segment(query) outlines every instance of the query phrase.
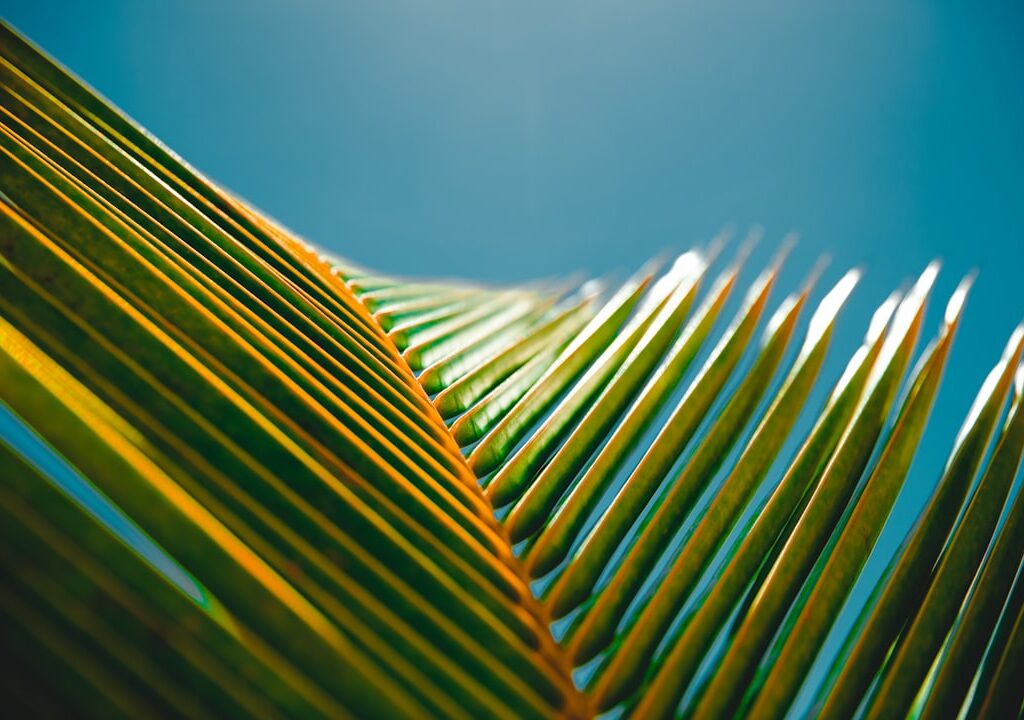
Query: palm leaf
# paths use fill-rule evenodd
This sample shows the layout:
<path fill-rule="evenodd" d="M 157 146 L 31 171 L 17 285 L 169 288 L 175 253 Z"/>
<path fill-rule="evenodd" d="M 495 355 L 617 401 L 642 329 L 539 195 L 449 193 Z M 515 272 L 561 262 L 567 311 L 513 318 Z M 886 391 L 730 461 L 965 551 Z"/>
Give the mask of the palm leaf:
<path fill-rule="evenodd" d="M 906 296 L 883 301 L 841 377 L 827 378 L 825 357 L 861 271 L 843 274 L 802 323 L 820 272 L 768 312 L 791 239 L 748 289 L 728 327 L 714 330 L 740 281 L 752 237 L 721 270 L 714 269 L 728 233 L 666 265 L 650 263 L 613 291 L 608 283 L 546 280 L 515 287 L 391 277 L 319 251 L 210 182 L 9 27 L 0 28 L 0 457 L 6 482 L 0 492 L 3 651 L 11 706 L 22 713 L 127 716 L 587 717 L 608 710 L 637 717 L 785 716 L 809 692 L 824 716 L 971 713 L 996 717 L 1020 712 L 1023 494 L 1014 488 L 1024 444 L 1022 333 L 1016 330 L 965 421 L 931 500 L 854 624 L 823 682 L 810 672 L 876 543 L 920 446 L 971 281 L 951 297 L 940 332 L 909 373 L 938 265 L 929 266 Z M 817 388 L 833 386 L 822 409 L 810 402 Z"/>

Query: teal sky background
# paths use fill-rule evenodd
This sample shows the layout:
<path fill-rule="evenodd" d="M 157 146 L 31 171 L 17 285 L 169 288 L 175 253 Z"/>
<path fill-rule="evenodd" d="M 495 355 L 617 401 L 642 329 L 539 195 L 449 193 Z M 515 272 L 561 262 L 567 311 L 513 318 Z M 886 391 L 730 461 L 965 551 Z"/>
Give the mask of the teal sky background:
<path fill-rule="evenodd" d="M 817 298 L 850 266 L 863 265 L 867 272 L 843 317 L 821 385 L 827 390 L 861 337 L 873 308 L 937 256 L 945 261 L 924 333 L 933 335 L 947 298 L 964 272 L 980 270 L 921 454 L 850 607 L 859 603 L 929 494 L 969 405 L 1024 309 L 1024 5 L 1008 2 L 607 2 L 279 2 L 247 1 L 154 3 L 107 0 L 75 2 L 3 2 L 0 13 L 195 166 L 309 239 L 363 264 L 403 274 L 464 276 L 502 283 L 573 272 L 626 274 L 652 255 L 709 239 L 725 222 L 763 225 L 766 234 L 746 272 L 751 279 L 791 229 L 802 236 L 780 287 L 794 289 L 823 252 L 833 257 Z M 847 611 L 834 636 L 853 619 Z"/>

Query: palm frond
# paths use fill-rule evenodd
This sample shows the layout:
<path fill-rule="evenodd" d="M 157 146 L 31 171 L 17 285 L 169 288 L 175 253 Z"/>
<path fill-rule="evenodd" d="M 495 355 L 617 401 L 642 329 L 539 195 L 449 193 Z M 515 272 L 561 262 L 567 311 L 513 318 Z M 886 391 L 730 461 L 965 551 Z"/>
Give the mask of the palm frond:
<path fill-rule="evenodd" d="M 785 717 L 803 693 L 823 717 L 968 714 L 1004 718 L 1022 709 L 1024 498 L 1017 480 L 1024 444 L 1024 330 L 1015 330 L 963 424 L 935 490 L 820 682 L 811 672 L 884 527 L 921 445 L 972 278 L 954 291 L 935 339 L 917 354 L 938 265 L 929 265 L 908 292 L 884 299 L 840 377 L 827 377 L 826 354 L 862 271 L 849 270 L 811 306 L 820 273 L 770 308 L 791 240 L 745 292 L 729 325 L 717 331 L 749 258 L 749 241 L 718 271 L 725 235 L 664 264 L 652 261 L 623 283 L 545 280 L 513 287 L 389 276 L 317 250 L 204 178 L 12 29 L 0 28 L 0 454 L 5 482 L 0 490 L 0 604 L 11 701 L 22 712 L 142 716 L 588 717 L 606 711 L 637 717 Z M 814 408 L 815 391 L 828 387 L 823 407 Z"/>

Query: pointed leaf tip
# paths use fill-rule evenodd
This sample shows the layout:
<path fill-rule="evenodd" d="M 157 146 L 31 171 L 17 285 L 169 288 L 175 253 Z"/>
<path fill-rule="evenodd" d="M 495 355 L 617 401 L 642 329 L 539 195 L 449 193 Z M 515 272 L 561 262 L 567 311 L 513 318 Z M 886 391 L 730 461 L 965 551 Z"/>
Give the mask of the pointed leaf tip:
<path fill-rule="evenodd" d="M 946 325 L 953 325 L 958 319 L 961 313 L 966 300 L 967 295 L 975 280 L 977 275 L 976 271 L 972 271 L 965 276 L 957 287 L 947 304 L 944 320 Z"/>
<path fill-rule="evenodd" d="M 854 268 L 847 272 L 826 295 L 822 300 L 809 322 L 807 336 L 804 347 L 809 348 L 814 346 L 832 323 L 860 280 L 861 274 L 859 269 Z"/>

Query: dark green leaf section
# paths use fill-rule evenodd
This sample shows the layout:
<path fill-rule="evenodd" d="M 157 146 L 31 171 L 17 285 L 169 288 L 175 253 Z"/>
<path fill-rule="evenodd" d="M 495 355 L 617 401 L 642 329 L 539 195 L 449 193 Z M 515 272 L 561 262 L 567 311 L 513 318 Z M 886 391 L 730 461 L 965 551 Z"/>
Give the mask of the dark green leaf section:
<path fill-rule="evenodd" d="M 926 354 L 913 376 L 908 395 L 903 402 L 897 421 L 875 466 L 868 478 L 815 584 L 787 636 L 780 652 L 766 678 L 751 712 L 768 717 L 782 716 L 787 710 L 868 556 L 887 518 L 912 461 L 937 392 L 941 376 L 960 316 L 960 309 L 967 289 L 966 285 L 959 288 L 951 301 L 945 324 L 936 343 Z M 784 550 L 779 562 L 787 558 Z"/>
<path fill-rule="evenodd" d="M 601 516 L 569 564 L 557 579 L 548 595 L 548 601 L 554 617 L 561 617 L 577 607 L 589 597 L 601 574 L 686 445 L 692 438 L 734 369 L 755 330 L 758 318 L 765 307 L 775 275 L 774 269 L 763 274 L 751 289 L 732 325 L 720 341 L 662 429 L 644 455 L 608 508 Z"/>
<path fill-rule="evenodd" d="M 960 436 L 933 497 L 914 528 L 892 569 L 881 579 L 877 597 L 858 633 L 850 636 L 857 641 L 850 652 L 839 654 L 836 669 L 837 678 L 822 709 L 823 717 L 843 717 L 855 711 L 907 620 L 914 615 L 928 585 L 933 584 L 932 571 L 980 464 L 1011 385 L 1021 354 L 1022 332 L 1014 333 L 1001 360 L 989 375 L 965 422 Z"/>
<path fill-rule="evenodd" d="M 737 388 L 722 411 L 680 473 L 671 482 L 641 523 L 634 540 L 607 586 L 603 588 L 574 631 L 569 647 L 571 655 L 578 665 L 588 661 L 611 642 L 616 627 L 646 578 L 671 540 L 674 530 L 679 527 L 741 434 L 766 389 L 784 353 L 805 298 L 787 298 L 772 320 L 751 370 Z"/>
<path fill-rule="evenodd" d="M 1017 597 L 1018 607 L 1023 585 L 1018 581 L 1017 593 L 1007 602 L 1016 571 L 1024 560 L 1024 494 L 1018 490 L 1005 522 L 984 562 L 976 584 L 952 633 L 948 648 L 941 658 L 941 665 L 923 709 L 923 716 L 929 718 L 942 717 L 948 707 L 961 707 L 969 691 L 975 671 L 984 656 L 994 629 L 1000 621 L 1001 635 L 1005 633 L 1014 611 L 1013 598 Z M 1017 415 L 1021 414 L 1020 405 L 1024 388 L 1024 369 L 1017 373 L 1016 391 Z M 996 642 L 988 658 L 988 666 L 992 667 L 999 655 Z M 1006 603 L 1002 622 L 999 614 Z"/>
<path fill-rule="evenodd" d="M 610 707 L 629 696 L 639 685 L 646 665 L 668 629 L 680 605 L 688 596 L 754 491 L 767 472 L 788 433 L 794 425 L 822 364 L 837 313 L 858 280 L 858 273 L 849 273 L 825 298 L 809 325 L 808 335 L 797 359 L 778 395 L 761 421 L 746 448 L 721 486 L 673 564 L 665 574 L 649 603 L 626 632 L 624 639 L 601 670 L 601 676 L 593 691 L 596 703 L 603 708 Z"/>
<path fill-rule="evenodd" d="M 956 617 L 991 539 L 1024 450 L 1024 413 L 1020 412 L 1020 400 L 1018 396 L 992 458 L 942 556 L 941 560 L 930 581 L 928 592 L 909 626 L 901 636 L 897 650 L 886 668 L 869 715 L 877 717 L 892 710 L 909 709 Z M 1019 344 L 1014 353 L 1014 361 L 1019 353 Z"/>
<path fill-rule="evenodd" d="M 752 578 L 756 575 L 774 546 L 783 546 L 793 530 L 793 518 L 799 517 L 809 495 L 819 482 L 824 469 L 855 411 L 882 346 L 885 331 L 896 300 L 890 297 L 876 312 L 863 344 L 850 360 L 843 375 L 833 390 L 823 413 L 804 442 L 795 459 L 764 505 L 727 551 L 728 560 L 706 593 L 700 598 L 692 617 L 687 619 L 653 680 L 635 708 L 637 715 L 643 717 L 669 717 L 696 679 L 699 666 L 712 647 L 714 641 L 750 588 Z"/>
<path fill-rule="evenodd" d="M 553 513 L 551 518 L 527 553 L 527 566 L 531 575 L 538 577 L 548 574 L 567 556 L 573 543 L 582 530 L 584 524 L 631 450 L 635 448 L 689 367 L 711 329 L 736 281 L 736 268 L 732 268 L 718 280 L 701 307 L 680 334 L 677 341 L 623 417 L 617 428 L 568 494 L 564 502 Z"/>
<path fill-rule="evenodd" d="M 1024 330 L 1017 330 L 977 396 L 927 504 L 859 614 L 824 680 L 810 688 L 809 676 L 873 549 L 918 454 L 937 451 L 921 444 L 970 281 L 953 293 L 937 337 L 913 363 L 938 265 L 930 265 L 904 298 L 896 293 L 882 304 L 841 376 L 828 378 L 827 351 L 861 271 L 851 271 L 815 301 L 817 275 L 767 313 L 791 240 L 737 301 L 732 322 L 715 330 L 737 288 L 755 232 L 724 270 L 714 268 L 728 233 L 665 264 L 651 262 L 622 284 L 544 280 L 512 287 L 391 277 L 320 252 L 211 183 L 9 28 L 0 26 L 0 468 L 0 638 L 13 711 L 24 716 L 171 717 L 589 717 L 606 711 L 641 718 L 796 715 L 797 697 L 811 697 L 821 717 L 1016 716 L 1022 703 L 1024 496 L 1017 481 L 1024 444 Z M 833 386 L 822 408 L 812 407 L 819 381 Z"/>
<path fill-rule="evenodd" d="M 752 601 L 750 611 L 743 619 L 696 708 L 697 717 L 719 717 L 736 709 L 755 674 L 758 661 L 765 652 L 841 516 L 871 455 L 913 349 L 922 320 L 925 299 L 938 269 L 931 266 L 897 310 L 893 321 L 894 325 L 882 348 L 876 365 L 869 376 L 865 394 L 853 418 L 786 542 Z"/>

